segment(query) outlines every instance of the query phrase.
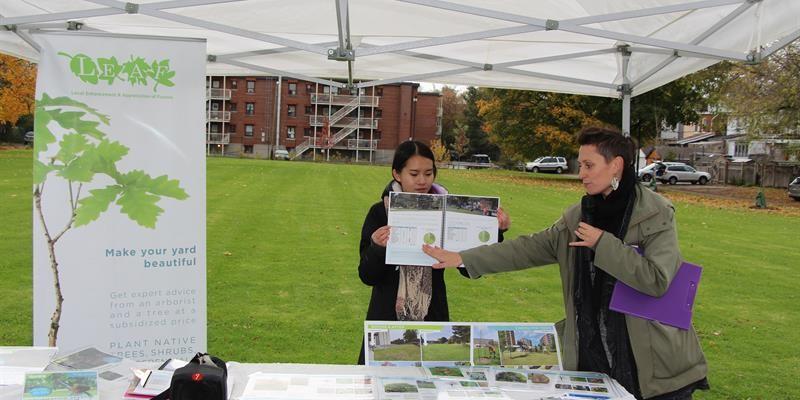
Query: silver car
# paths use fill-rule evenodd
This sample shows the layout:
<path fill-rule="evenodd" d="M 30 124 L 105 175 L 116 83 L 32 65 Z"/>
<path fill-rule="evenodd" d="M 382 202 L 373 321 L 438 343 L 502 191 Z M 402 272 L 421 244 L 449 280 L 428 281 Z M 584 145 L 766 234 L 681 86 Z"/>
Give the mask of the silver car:
<path fill-rule="evenodd" d="M 537 173 L 541 171 L 552 171 L 558 174 L 568 170 L 568 166 L 566 158 L 549 156 L 550 157 L 540 157 L 533 161 L 526 163 L 525 169 L 529 172 Z"/>
<path fill-rule="evenodd" d="M 792 198 L 797 201 L 800 201 L 800 177 L 796 177 L 788 186 L 788 195 Z"/>
<path fill-rule="evenodd" d="M 666 167 L 674 165 L 687 165 L 683 163 L 671 162 L 657 161 L 646 166 L 638 170 L 638 175 L 641 181 L 645 182 L 649 182 L 655 177 L 660 177 L 666 169 Z"/>
<path fill-rule="evenodd" d="M 686 165 L 668 165 L 663 174 L 656 178 L 663 183 L 668 183 L 673 185 L 679 182 L 690 182 L 693 184 L 699 184 L 704 185 L 711 179 L 711 175 L 706 172 L 697 171 L 693 167 Z"/>

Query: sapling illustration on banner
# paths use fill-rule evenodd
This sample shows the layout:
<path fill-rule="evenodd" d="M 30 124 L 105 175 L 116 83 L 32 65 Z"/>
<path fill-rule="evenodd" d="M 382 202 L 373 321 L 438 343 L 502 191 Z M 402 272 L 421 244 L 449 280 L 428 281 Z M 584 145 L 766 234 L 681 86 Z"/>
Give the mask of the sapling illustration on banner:
<path fill-rule="evenodd" d="M 164 210 L 156 204 L 164 197 L 183 200 L 189 197 L 178 181 L 163 175 L 153 178 L 144 171 L 136 169 L 126 172 L 119 171 L 116 164 L 128 154 L 129 148 L 117 141 L 110 140 L 100 127 L 110 127 L 110 118 L 86 104 L 68 97 L 51 97 L 45 93 L 37 100 L 35 109 L 34 174 L 34 201 L 36 213 L 44 232 L 54 279 L 56 306 L 51 318 L 48 340 L 49 346 L 56 346 L 64 299 L 59 278 L 59 265 L 56 253 L 56 243 L 71 229 L 87 225 L 96 220 L 115 202 L 121 213 L 140 226 L 153 229 Z M 68 195 L 69 217 L 66 225 L 57 232 L 48 226 L 42 204 L 48 179 L 64 179 L 68 185 Z M 108 183 L 105 187 L 84 191 L 84 187 L 90 184 L 98 184 Z"/>

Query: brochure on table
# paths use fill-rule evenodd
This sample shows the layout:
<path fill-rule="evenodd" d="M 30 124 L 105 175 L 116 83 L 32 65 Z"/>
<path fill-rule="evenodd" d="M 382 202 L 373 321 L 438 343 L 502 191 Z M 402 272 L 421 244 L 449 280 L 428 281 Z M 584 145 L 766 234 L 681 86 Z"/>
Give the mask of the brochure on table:
<path fill-rule="evenodd" d="M 66 371 L 89 370 L 97 372 L 97 377 L 106 381 L 118 381 L 129 377 L 131 369 L 138 365 L 135 361 L 119 357 L 99 350 L 93 347 L 84 347 L 57 357 L 47 366 L 46 371 Z"/>
<path fill-rule="evenodd" d="M 432 266 L 436 261 L 422 252 L 422 244 L 435 245 L 451 251 L 459 251 L 498 242 L 498 227 L 497 214 L 499 207 L 499 198 L 461 195 L 442 195 L 399 192 L 390 192 L 389 199 L 388 224 L 391 228 L 390 239 L 387 245 L 386 263 L 393 265 L 413 265 Z"/>
<path fill-rule="evenodd" d="M 414 377 L 401 376 L 339 375 L 311 375 L 301 374 L 255 373 L 250 375 L 241 400 L 372 400 L 433 400 L 475 398 L 498 399 L 522 398 L 527 399 L 634 399 L 621 386 L 604 374 L 589 372 L 569 372 L 565 371 L 512 369 L 497 367 L 445 367 L 452 370 L 443 376 L 444 372 L 435 368 L 425 368 L 426 375 Z"/>
<path fill-rule="evenodd" d="M 513 366 L 547 370 L 561 370 L 562 365 L 557 333 L 553 323 L 490 323 L 444 322 L 382 321 L 365 321 L 364 325 L 366 366 L 412 366 L 435 367 L 470 366 Z"/>
<path fill-rule="evenodd" d="M 81 399 L 94 400 L 98 399 L 97 375 L 97 371 L 63 371 L 61 372 L 50 372 L 30 373 L 26 374 L 24 391 L 22 399 L 25 400 L 33 399 L 40 400 L 72 400 Z"/>
<path fill-rule="evenodd" d="M 41 372 L 51 361 L 54 356 L 59 350 L 54 347 L 29 347 L 7 346 L 0 346 L 0 386 L 15 385 L 23 385 L 25 380 L 25 374 L 31 372 Z"/>

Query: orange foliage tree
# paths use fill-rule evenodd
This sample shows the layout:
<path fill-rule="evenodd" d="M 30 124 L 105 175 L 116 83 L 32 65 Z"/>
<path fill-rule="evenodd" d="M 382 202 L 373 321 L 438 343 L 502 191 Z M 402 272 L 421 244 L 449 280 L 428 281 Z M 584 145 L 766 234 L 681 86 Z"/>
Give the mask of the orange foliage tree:
<path fill-rule="evenodd" d="M 5 127 L 16 124 L 20 117 L 31 114 L 33 110 L 35 93 L 36 65 L 27 61 L 7 55 L 0 54 L 0 123 Z"/>

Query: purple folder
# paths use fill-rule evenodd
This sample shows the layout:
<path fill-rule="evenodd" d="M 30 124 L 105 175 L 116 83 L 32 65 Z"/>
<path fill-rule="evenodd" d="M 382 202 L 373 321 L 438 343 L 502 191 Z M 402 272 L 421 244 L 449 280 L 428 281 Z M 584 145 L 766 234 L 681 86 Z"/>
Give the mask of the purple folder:
<path fill-rule="evenodd" d="M 691 326 L 692 310 L 699 281 L 701 277 L 702 268 L 694 264 L 683 262 L 665 294 L 660 297 L 654 297 L 640 292 L 617 280 L 609 306 L 610 309 L 645 319 L 658 321 L 665 324 L 688 330 Z"/>

